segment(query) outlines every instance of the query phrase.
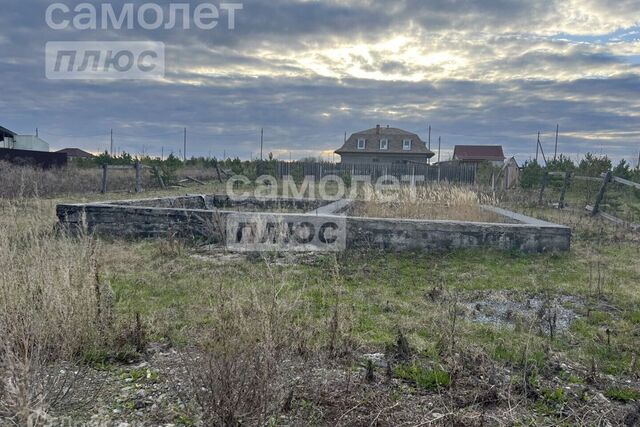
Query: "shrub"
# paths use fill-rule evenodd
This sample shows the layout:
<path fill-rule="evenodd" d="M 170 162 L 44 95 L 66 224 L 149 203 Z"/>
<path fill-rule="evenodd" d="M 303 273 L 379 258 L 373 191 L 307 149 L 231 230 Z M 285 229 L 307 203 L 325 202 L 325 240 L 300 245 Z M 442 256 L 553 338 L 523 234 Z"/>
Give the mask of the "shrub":
<path fill-rule="evenodd" d="M 287 364 L 300 346 L 293 306 L 280 298 L 276 289 L 242 295 L 240 291 L 221 286 L 216 294 L 217 302 L 211 305 L 209 316 L 211 327 L 203 333 L 198 351 L 186 361 L 193 397 L 203 413 L 206 425 L 233 425 L 246 424 L 264 425 L 268 419 L 278 413 L 286 396 Z"/>

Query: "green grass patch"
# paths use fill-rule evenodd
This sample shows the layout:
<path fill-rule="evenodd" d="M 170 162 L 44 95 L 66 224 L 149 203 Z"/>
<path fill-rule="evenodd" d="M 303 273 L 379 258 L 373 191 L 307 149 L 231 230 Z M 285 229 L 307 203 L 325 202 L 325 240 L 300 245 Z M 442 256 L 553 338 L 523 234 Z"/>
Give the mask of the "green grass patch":
<path fill-rule="evenodd" d="M 627 388 L 611 388 L 606 391 L 605 396 L 613 400 L 614 400 L 626 403 L 632 401 L 636 401 L 640 400 L 640 391 L 635 389 Z"/>
<path fill-rule="evenodd" d="M 448 387 L 451 381 L 450 374 L 444 370 L 438 369 L 430 369 L 422 367 L 415 363 L 398 365 L 394 370 L 395 374 L 398 378 L 414 383 L 417 387 L 428 390 L 432 390 L 441 387 Z"/>

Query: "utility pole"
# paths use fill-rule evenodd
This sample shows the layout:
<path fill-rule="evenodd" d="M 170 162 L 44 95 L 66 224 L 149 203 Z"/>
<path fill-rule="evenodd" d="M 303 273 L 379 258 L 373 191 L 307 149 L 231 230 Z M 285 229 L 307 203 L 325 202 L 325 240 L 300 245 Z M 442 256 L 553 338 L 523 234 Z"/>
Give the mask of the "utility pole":
<path fill-rule="evenodd" d="M 261 132 L 260 149 L 260 159 L 262 162 L 263 158 L 263 150 L 264 134 L 264 130 L 265 129 L 261 128 Z"/>
<path fill-rule="evenodd" d="M 345 130 L 344 137 L 344 141 L 342 142 L 346 143 L 347 139 L 347 133 Z"/>
<path fill-rule="evenodd" d="M 39 131 L 37 127 L 36 130 L 36 137 L 39 137 Z"/>
<path fill-rule="evenodd" d="M 439 135 L 438 140 L 438 163 L 440 163 L 441 157 L 441 138 Z"/>
<path fill-rule="evenodd" d="M 535 157 L 536 163 L 538 163 L 538 159 L 540 143 L 540 133 L 538 130 L 538 134 L 536 146 L 536 159 Z"/>
<path fill-rule="evenodd" d="M 111 129 L 110 134 L 110 154 L 113 158 L 114 151 L 113 140 L 113 129 Z"/>
<path fill-rule="evenodd" d="M 187 156 L 187 129 L 185 126 L 184 130 L 183 147 L 183 158 L 184 162 L 186 162 Z"/>
<path fill-rule="evenodd" d="M 164 161 L 164 148 L 162 145 L 161 150 L 161 161 Z"/>
<path fill-rule="evenodd" d="M 556 161 L 558 144 L 559 126 L 559 124 L 557 124 L 556 133 L 555 143 L 554 156 L 554 162 Z"/>
<path fill-rule="evenodd" d="M 427 147 L 430 152 L 431 146 L 431 125 L 429 125 L 428 130 L 428 143 Z M 431 159 L 429 157 L 427 160 L 427 164 L 430 165 L 430 163 Z"/>

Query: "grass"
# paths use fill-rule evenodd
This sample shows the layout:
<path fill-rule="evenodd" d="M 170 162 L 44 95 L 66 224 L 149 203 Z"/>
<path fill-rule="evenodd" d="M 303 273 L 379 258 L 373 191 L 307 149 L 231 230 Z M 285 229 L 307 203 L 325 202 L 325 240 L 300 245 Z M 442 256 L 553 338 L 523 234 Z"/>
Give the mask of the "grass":
<path fill-rule="evenodd" d="M 612 388 L 607 390 L 605 394 L 608 398 L 622 402 L 626 403 L 632 401 L 640 401 L 640 390 L 633 389 L 627 388 Z"/>
<path fill-rule="evenodd" d="M 394 372 L 397 377 L 413 383 L 418 387 L 427 390 L 434 390 L 443 387 L 448 387 L 451 382 L 450 374 L 444 370 L 438 369 L 427 369 L 414 363 L 412 364 L 403 364 L 396 367 Z"/>
<path fill-rule="evenodd" d="M 454 220 L 484 222 L 507 222 L 504 217 L 481 209 L 481 205 L 489 205 L 496 204 L 496 199 L 469 186 L 452 185 L 440 183 L 432 183 L 412 189 L 402 187 L 398 189 L 384 191 L 384 188 L 377 191 L 371 188 L 362 189 L 361 199 L 352 208 L 350 214 L 354 216 L 381 218 L 397 218 L 435 220 Z"/>
<path fill-rule="evenodd" d="M 356 349 L 360 352 L 385 351 L 394 343 L 399 329 L 407 337 L 415 359 L 394 367 L 393 374 L 424 391 L 452 387 L 457 379 L 446 364 L 459 353 L 482 353 L 498 367 L 519 372 L 533 369 L 540 376 L 559 360 L 579 369 L 561 375 L 566 384 L 583 386 L 592 369 L 624 380 L 637 374 L 638 328 L 640 321 L 640 267 L 636 262 L 639 251 L 637 241 L 619 238 L 619 231 L 606 229 L 606 225 L 550 210 L 524 212 L 571 225 L 575 231 L 570 253 L 527 255 L 489 250 L 464 250 L 447 253 L 398 253 L 360 252 L 302 257 L 285 254 L 268 254 L 263 257 L 223 257 L 227 254 L 156 240 L 135 241 L 99 240 L 94 253 L 92 240 L 71 240 L 53 233 L 55 200 L 20 200 L 0 203 L 4 236 L 21 236 L 11 244 L 5 237 L 0 282 L 5 293 L 19 283 L 26 290 L 34 283 L 64 283 L 65 276 L 71 279 L 69 290 L 76 289 L 69 300 L 51 299 L 58 305 L 53 314 L 78 305 L 77 300 L 94 298 L 93 287 L 83 289 L 83 285 L 95 283 L 95 271 L 83 268 L 95 264 L 100 281 L 109 285 L 113 292 L 113 309 L 117 323 L 131 323 L 139 313 L 150 341 L 167 342 L 182 350 L 200 344 L 230 313 L 258 329 L 271 309 L 257 302 L 270 301 L 276 288 L 278 304 L 286 308 L 282 330 L 294 324 L 297 344 L 318 355 L 322 349 L 332 347 Z M 481 294 L 508 292 L 520 295 L 568 295 L 576 297 L 579 319 L 553 339 L 529 327 L 507 328 L 473 322 L 451 310 L 452 301 L 471 302 Z M 90 326 L 78 327 L 91 338 L 74 345 L 67 328 L 75 324 L 54 320 L 63 326 L 56 338 L 65 350 L 60 357 L 71 357 L 93 337 L 93 311 L 64 318 Z M 538 387 L 549 414 L 569 403 L 571 396 L 552 384 Z M 604 394 L 612 400 L 626 402 L 638 399 L 637 390 L 611 387 Z M 215 186 L 146 193 L 145 197 L 200 191 L 220 191 Z M 288 340 L 263 329 L 261 344 L 273 338 L 283 346 L 290 345 Z M 247 331 L 234 323 L 229 325 L 230 336 L 246 337 Z M 63 201 L 86 201 L 94 196 L 72 196 Z M 147 373 L 127 370 L 126 375 L 140 376 Z M 237 301 L 237 307 L 224 306 L 225 301 Z M 95 199 L 114 198 L 110 195 L 96 195 Z M 24 311 L 37 320 L 36 312 Z M 108 357 L 102 353 L 97 364 Z M 338 334 L 332 325 L 336 317 Z M 252 312 L 263 313 L 256 317 L 248 315 Z M 444 364 L 434 369 L 435 362 Z"/>

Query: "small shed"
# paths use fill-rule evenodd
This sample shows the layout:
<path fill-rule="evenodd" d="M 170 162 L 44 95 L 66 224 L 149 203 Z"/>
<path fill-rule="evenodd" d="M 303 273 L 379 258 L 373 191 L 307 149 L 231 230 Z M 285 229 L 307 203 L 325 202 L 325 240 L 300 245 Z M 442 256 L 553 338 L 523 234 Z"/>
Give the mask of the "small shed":
<path fill-rule="evenodd" d="M 514 157 L 512 157 L 506 161 L 500 173 L 500 175 L 502 182 L 501 182 L 504 189 L 508 189 L 513 188 L 519 185 L 520 179 L 520 175 L 521 171 L 519 166 L 517 162 Z"/>

